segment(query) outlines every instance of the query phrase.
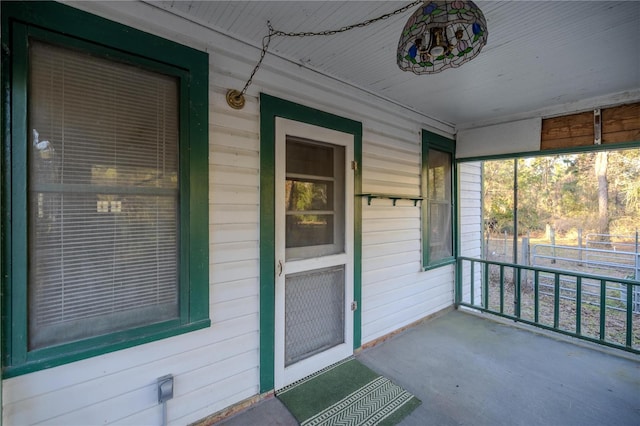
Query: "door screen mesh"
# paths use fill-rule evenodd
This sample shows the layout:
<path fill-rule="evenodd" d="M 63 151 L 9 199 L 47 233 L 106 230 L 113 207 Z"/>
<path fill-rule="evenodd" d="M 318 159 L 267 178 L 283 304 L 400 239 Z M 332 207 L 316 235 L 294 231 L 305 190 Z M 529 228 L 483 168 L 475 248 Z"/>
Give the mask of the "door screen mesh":
<path fill-rule="evenodd" d="M 344 320 L 345 316 L 344 281 L 344 265 L 307 272 L 287 276 L 285 284 L 285 367 L 344 342 Z"/>

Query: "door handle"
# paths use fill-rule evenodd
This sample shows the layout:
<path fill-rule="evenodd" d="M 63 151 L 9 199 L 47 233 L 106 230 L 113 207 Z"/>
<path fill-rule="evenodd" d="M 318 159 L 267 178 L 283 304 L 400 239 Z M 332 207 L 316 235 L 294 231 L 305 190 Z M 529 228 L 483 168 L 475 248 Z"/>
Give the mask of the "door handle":
<path fill-rule="evenodd" d="M 280 277 L 282 275 L 283 271 L 283 264 L 282 260 L 278 260 L 278 277 Z"/>

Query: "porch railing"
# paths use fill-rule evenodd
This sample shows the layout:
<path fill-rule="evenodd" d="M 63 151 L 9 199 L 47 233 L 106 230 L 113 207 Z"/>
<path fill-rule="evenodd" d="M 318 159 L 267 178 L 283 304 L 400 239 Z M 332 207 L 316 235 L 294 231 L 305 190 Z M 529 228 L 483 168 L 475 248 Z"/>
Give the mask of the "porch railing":
<path fill-rule="evenodd" d="M 640 354 L 640 313 L 634 313 L 634 304 L 640 303 L 638 299 L 640 281 L 587 274 L 573 271 L 513 264 L 465 257 L 459 257 L 457 263 L 455 305 L 469 307 L 510 319 L 604 345 Z"/>

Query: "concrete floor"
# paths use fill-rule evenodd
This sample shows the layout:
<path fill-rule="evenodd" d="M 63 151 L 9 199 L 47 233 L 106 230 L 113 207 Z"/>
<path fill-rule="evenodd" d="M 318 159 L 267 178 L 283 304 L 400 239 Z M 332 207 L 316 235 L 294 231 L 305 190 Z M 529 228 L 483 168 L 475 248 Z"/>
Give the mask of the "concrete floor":
<path fill-rule="evenodd" d="M 484 316 L 458 311 L 454 311 L 414 327 L 385 342 L 358 354 L 357 359 L 406 389 L 422 400 L 422 404 L 400 424 L 405 426 L 416 425 L 547 425 L 551 426 L 640 425 L 640 357 L 616 350 L 602 349 L 591 344 L 515 326 L 511 322 L 495 321 Z M 273 425 L 297 425 L 296 421 L 275 397 L 261 402 L 222 423 L 228 426 Z"/>

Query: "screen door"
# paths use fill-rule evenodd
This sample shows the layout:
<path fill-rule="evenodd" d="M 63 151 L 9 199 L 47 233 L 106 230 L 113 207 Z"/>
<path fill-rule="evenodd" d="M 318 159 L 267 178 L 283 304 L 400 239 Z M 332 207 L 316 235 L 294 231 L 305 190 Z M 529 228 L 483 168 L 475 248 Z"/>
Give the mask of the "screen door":
<path fill-rule="evenodd" d="M 276 318 L 275 384 L 278 389 L 353 354 L 353 313 L 351 309 L 353 298 L 353 172 L 350 167 L 353 154 L 353 135 L 289 120 L 278 118 L 276 124 Z"/>

